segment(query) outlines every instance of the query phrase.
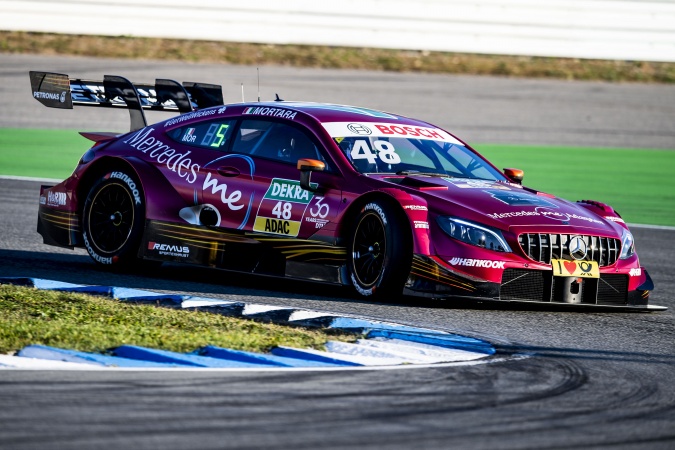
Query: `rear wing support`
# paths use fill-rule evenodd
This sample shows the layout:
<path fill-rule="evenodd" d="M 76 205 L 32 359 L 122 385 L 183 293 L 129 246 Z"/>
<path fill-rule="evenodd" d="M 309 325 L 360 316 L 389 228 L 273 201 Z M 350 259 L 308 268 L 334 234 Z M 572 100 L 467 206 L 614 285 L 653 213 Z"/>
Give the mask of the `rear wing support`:
<path fill-rule="evenodd" d="M 72 79 L 66 74 L 31 71 L 29 73 L 33 97 L 47 107 L 66 109 L 73 109 L 73 106 L 89 106 L 123 108 L 130 111 L 130 130 L 134 131 L 148 126 L 143 109 L 151 110 L 184 113 L 204 108 L 223 105 L 222 86 L 213 84 L 189 82 L 180 83 L 169 79 L 156 79 L 155 84 L 133 83 L 124 77 L 113 75 L 105 75 L 103 81 Z"/>

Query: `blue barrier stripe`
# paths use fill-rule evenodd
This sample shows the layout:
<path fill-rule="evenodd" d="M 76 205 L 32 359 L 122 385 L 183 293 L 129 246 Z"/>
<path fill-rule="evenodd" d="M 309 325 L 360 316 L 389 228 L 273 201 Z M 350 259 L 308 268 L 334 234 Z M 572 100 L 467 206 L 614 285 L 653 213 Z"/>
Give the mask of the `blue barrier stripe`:
<path fill-rule="evenodd" d="M 263 354 L 233 350 L 214 346 L 205 346 L 198 350 L 198 354 L 215 358 L 220 358 L 224 359 L 263 364 L 267 364 L 271 366 L 292 367 L 334 367 L 338 365 L 333 363 L 314 361 L 306 359 L 277 356 L 272 354 Z"/>
<path fill-rule="evenodd" d="M 112 352 L 117 356 L 148 361 L 178 364 L 186 366 L 220 368 L 243 367 L 258 368 L 262 365 L 237 361 L 230 361 L 191 354 L 186 354 L 175 352 L 147 348 L 137 346 L 126 345 L 115 348 Z"/>
<path fill-rule="evenodd" d="M 191 354 L 187 354 L 127 345 L 116 348 L 113 356 L 59 349 L 45 346 L 34 345 L 25 347 L 18 356 L 121 367 L 181 367 L 244 368 L 277 367 L 360 366 L 364 365 L 329 354 L 324 355 L 300 349 L 277 347 L 269 354 L 259 354 L 209 346 L 204 347 Z M 327 315 L 292 321 L 296 324 L 305 322 L 325 327 L 366 334 L 366 338 L 389 338 L 491 355 L 497 351 L 488 342 L 478 339 L 421 328 L 371 321 L 364 319 Z M 0 284 L 5 283 L 34 287 L 39 289 L 77 292 L 98 295 L 103 295 L 125 301 L 155 302 L 175 305 L 201 309 L 228 310 L 227 315 L 242 316 L 246 304 L 184 295 L 164 294 L 136 289 L 107 286 L 90 286 L 26 277 L 0 277 Z M 282 308 L 256 313 L 255 308 L 246 317 L 267 317 L 271 321 L 287 322 L 295 310 L 291 308 Z"/>
<path fill-rule="evenodd" d="M 302 350 L 286 347 L 276 347 L 271 350 L 272 354 L 283 357 L 300 359 L 310 361 L 322 362 L 340 366 L 363 366 L 363 365 L 355 362 L 343 360 L 333 357 L 319 355 Z"/>
<path fill-rule="evenodd" d="M 366 338 L 372 338 L 379 337 L 402 340 L 421 343 L 442 347 L 470 351 L 491 355 L 495 353 L 495 349 L 492 345 L 485 341 L 458 335 L 450 334 L 443 335 L 433 334 L 421 334 L 407 333 L 389 330 L 373 330 L 367 333 Z"/>
<path fill-rule="evenodd" d="M 362 332 L 375 329 L 382 330 L 388 330 L 405 331 L 415 333 L 420 333 L 445 334 L 442 332 L 436 332 L 432 330 L 406 326 L 404 325 L 390 324 L 378 322 L 374 322 L 363 319 L 357 319 L 345 317 L 335 317 L 328 327 L 329 328 L 336 328 L 348 330 L 363 330 Z"/>
<path fill-rule="evenodd" d="M 136 360 L 110 356 L 93 353 L 83 352 L 40 345 L 31 345 L 24 348 L 17 353 L 17 356 L 30 358 L 60 361 L 117 367 L 176 367 L 176 364 L 168 364 Z"/>

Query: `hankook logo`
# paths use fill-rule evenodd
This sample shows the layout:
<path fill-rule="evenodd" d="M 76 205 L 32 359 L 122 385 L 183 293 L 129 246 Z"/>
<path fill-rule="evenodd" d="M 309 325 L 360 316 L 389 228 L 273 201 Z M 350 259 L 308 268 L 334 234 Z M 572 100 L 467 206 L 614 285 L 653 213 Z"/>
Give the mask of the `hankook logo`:
<path fill-rule="evenodd" d="M 570 239 L 568 245 L 568 249 L 571 257 L 576 260 L 582 260 L 586 257 L 587 253 L 587 245 L 581 236 L 575 236 Z"/>
<path fill-rule="evenodd" d="M 349 123 L 351 124 L 347 125 L 348 130 L 355 134 L 360 135 L 369 135 L 372 133 L 371 129 L 365 126 L 365 125 L 354 123 Z"/>

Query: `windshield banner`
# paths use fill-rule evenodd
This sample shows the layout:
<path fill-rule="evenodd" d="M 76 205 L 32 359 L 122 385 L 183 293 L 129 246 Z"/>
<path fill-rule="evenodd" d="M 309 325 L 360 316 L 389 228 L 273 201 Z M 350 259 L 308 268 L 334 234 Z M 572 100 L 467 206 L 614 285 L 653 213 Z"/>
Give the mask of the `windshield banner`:
<path fill-rule="evenodd" d="M 461 142 L 446 132 L 438 128 L 424 127 L 388 123 L 358 122 L 330 122 L 322 124 L 332 138 L 349 137 L 392 137 L 433 140 L 463 145 Z"/>

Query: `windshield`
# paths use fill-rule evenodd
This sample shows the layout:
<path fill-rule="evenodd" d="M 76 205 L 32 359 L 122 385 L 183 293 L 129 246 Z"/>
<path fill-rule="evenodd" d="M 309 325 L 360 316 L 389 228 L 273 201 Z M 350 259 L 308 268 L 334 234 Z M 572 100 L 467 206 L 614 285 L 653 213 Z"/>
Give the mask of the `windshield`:
<path fill-rule="evenodd" d="M 403 175 L 420 174 L 505 181 L 504 176 L 480 157 L 465 147 L 455 143 L 424 139 L 396 137 L 357 137 L 333 138 L 357 171 L 364 174 L 379 173 L 389 173 Z"/>

